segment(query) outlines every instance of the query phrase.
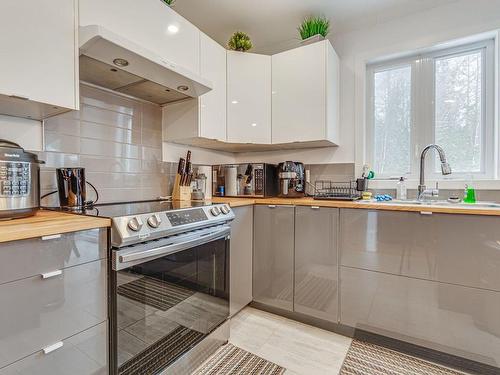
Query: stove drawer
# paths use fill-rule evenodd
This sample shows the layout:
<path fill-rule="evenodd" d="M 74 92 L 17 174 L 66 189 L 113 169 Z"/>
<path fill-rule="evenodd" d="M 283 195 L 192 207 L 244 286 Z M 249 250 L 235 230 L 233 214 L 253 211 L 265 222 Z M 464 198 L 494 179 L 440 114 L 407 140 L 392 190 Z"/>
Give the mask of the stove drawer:
<path fill-rule="evenodd" d="M 107 323 L 105 322 L 55 344 L 52 352 L 46 353 L 42 350 L 0 370 L 0 375 L 65 375 L 69 374 L 76 375 L 103 375 L 108 374 L 107 345 Z"/>
<path fill-rule="evenodd" d="M 107 233 L 106 229 L 94 229 L 89 230 L 23 240 L 8 242 L 0 244 L 0 284 L 62 269 L 84 263 L 106 258 L 107 240 Z"/>
<path fill-rule="evenodd" d="M 27 356 L 98 324 L 107 319 L 106 276 L 107 260 L 101 260 L 65 269 L 59 274 L 50 275 L 46 278 L 38 276 L 0 285 L 0 355 L 0 368 Z"/>

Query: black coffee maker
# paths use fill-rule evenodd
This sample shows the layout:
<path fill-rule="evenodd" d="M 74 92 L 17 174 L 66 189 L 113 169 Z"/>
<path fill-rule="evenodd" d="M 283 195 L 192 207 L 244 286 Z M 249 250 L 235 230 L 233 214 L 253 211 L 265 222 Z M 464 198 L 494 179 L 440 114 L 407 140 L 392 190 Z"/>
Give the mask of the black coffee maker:
<path fill-rule="evenodd" d="M 94 190 L 97 196 L 97 191 L 93 185 L 86 181 L 85 176 L 85 168 L 75 167 L 77 168 L 60 168 L 56 169 L 56 173 L 60 206 L 68 209 L 79 210 L 90 207 L 97 202 L 98 198 L 94 201 L 86 201 L 86 184 L 89 184 Z"/>
<path fill-rule="evenodd" d="M 278 168 L 279 186 L 279 190 L 278 197 L 289 197 L 291 198 L 304 197 L 305 193 L 305 171 L 304 164 L 300 162 L 286 161 L 279 164 Z"/>

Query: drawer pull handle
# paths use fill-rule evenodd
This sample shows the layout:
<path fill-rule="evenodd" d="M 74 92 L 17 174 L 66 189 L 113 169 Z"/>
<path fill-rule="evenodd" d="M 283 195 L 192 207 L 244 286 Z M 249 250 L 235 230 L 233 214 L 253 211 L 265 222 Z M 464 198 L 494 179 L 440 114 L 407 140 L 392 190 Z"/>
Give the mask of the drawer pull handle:
<path fill-rule="evenodd" d="M 311 206 L 311 209 L 318 209 L 321 207 L 317 206 Z"/>
<path fill-rule="evenodd" d="M 269 208 L 276 208 L 276 205 L 268 205 Z"/>
<path fill-rule="evenodd" d="M 54 234 L 56 235 L 51 235 L 43 236 L 41 237 L 42 241 L 48 240 L 57 239 L 61 238 L 63 236 L 60 234 Z"/>
<path fill-rule="evenodd" d="M 42 278 L 44 279 L 48 279 L 53 277 L 58 276 L 62 274 L 62 270 L 57 270 L 50 272 L 41 274 Z"/>
<path fill-rule="evenodd" d="M 430 211 L 420 211 L 420 214 L 423 215 L 431 215 L 434 213 Z"/>
<path fill-rule="evenodd" d="M 48 354 L 62 347 L 63 347 L 64 343 L 61 341 L 60 341 L 43 349 L 44 354 Z"/>

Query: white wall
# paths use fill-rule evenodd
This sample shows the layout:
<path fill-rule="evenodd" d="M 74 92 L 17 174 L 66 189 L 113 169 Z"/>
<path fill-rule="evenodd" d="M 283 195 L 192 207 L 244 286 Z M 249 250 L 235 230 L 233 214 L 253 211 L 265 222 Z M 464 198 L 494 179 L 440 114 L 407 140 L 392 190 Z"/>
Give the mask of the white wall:
<path fill-rule="evenodd" d="M 42 123 L 38 121 L 2 115 L 0 115 L 0 138 L 15 142 L 25 149 L 32 151 L 41 151 L 43 148 L 43 130 Z"/>

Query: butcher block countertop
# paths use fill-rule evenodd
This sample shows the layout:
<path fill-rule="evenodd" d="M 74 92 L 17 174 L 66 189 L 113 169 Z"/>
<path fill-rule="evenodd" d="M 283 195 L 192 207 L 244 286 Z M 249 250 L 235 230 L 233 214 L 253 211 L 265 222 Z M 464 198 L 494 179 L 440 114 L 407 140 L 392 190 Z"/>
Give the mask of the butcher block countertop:
<path fill-rule="evenodd" d="M 500 216 L 500 208 L 495 208 L 475 207 L 472 203 L 470 207 L 456 206 L 423 205 L 409 204 L 380 203 L 373 201 L 353 201 L 315 200 L 312 198 L 241 198 L 216 197 L 212 197 L 212 203 L 226 203 L 233 207 L 238 207 L 252 205 L 285 205 L 308 206 L 339 208 L 348 208 L 395 211 L 414 212 L 427 212 L 453 214 L 479 215 L 494 216 Z"/>
<path fill-rule="evenodd" d="M 104 218 L 100 218 L 46 210 L 39 210 L 34 216 L 4 221 L 0 221 L 0 242 L 4 242 L 31 238 L 90 229 L 105 227 L 109 227 L 111 223 L 110 219 Z"/>

